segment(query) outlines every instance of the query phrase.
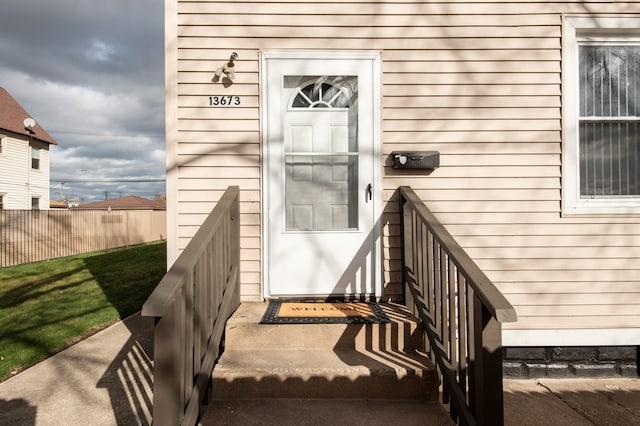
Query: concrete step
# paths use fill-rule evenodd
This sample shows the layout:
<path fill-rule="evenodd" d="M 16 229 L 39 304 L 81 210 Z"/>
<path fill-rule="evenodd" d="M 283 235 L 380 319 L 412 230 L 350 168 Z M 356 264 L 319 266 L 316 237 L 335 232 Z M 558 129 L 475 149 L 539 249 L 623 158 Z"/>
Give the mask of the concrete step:
<path fill-rule="evenodd" d="M 443 407 L 438 402 L 420 401 L 400 401 L 338 400 L 278 399 L 260 399 L 256 400 L 237 400 L 211 401 L 200 422 L 202 426 L 240 425 L 247 426 L 286 426 L 290 425 L 301 426 L 385 426 L 392 425 L 415 426 L 419 425 L 442 426 L 449 426 L 454 424 Z"/>
<path fill-rule="evenodd" d="M 235 350 L 267 350 L 271 349 L 312 350 L 328 350 L 349 349 L 361 351 L 366 350 L 381 350 L 398 351 L 425 350 L 424 334 L 414 317 L 401 305 L 388 303 L 380 305 L 391 322 L 378 324 L 259 324 L 268 304 L 264 303 L 243 303 L 227 323 L 225 338 L 225 348 Z"/>
<path fill-rule="evenodd" d="M 384 307 L 391 320 L 392 324 L 258 325 L 267 304 L 252 304 L 246 303 L 233 315 L 227 326 L 224 352 L 213 372 L 213 396 L 218 399 L 252 399 L 275 398 L 413 400 L 434 401 L 438 398 L 438 379 L 435 369 L 423 352 L 423 340 L 420 328 L 407 312 L 396 306 L 390 305 Z"/>

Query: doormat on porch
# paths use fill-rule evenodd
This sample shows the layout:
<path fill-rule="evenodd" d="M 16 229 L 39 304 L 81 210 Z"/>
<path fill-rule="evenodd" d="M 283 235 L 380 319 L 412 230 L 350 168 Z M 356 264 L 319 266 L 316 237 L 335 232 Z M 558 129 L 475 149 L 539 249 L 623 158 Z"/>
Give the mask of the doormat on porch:
<path fill-rule="evenodd" d="M 260 324 L 320 324 L 343 323 L 383 323 L 390 322 L 389 318 L 385 314 L 379 304 L 372 302 L 292 302 L 276 300 L 271 300 L 263 317 Z"/>

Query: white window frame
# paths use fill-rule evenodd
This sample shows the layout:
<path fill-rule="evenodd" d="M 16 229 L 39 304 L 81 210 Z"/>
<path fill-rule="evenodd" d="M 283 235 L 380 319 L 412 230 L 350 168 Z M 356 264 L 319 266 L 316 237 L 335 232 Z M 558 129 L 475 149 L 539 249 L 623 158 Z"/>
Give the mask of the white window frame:
<path fill-rule="evenodd" d="M 578 52 L 580 43 L 592 41 L 605 44 L 614 42 L 640 44 L 640 17 L 565 17 L 563 32 L 563 157 L 562 181 L 563 185 L 562 204 L 563 215 L 584 214 L 606 215 L 613 214 L 640 214 L 640 197 L 626 198 L 580 198 L 579 165 L 579 142 L 578 138 L 579 118 L 579 67 Z"/>
<path fill-rule="evenodd" d="M 30 159 L 31 157 L 31 169 L 34 170 L 41 170 L 41 162 L 40 155 L 41 149 L 37 147 L 33 146 L 31 146 Z M 36 166 L 38 167 L 34 167 L 34 165 Z"/>

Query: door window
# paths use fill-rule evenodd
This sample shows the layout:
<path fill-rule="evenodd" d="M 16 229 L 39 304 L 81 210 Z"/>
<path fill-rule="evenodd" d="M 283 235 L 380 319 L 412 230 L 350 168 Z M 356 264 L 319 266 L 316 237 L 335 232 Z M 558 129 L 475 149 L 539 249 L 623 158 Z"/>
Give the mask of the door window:
<path fill-rule="evenodd" d="M 285 178 L 285 228 L 287 232 L 314 231 L 345 231 L 358 229 L 358 160 L 357 127 L 358 123 L 357 76 L 286 76 L 283 87 L 291 93 L 285 116 L 284 146 Z"/>

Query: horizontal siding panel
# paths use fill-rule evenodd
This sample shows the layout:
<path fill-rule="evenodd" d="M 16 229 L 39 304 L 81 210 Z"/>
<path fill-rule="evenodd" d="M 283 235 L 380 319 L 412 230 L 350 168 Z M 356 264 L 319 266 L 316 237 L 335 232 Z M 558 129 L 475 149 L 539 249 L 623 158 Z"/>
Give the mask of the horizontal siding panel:
<path fill-rule="evenodd" d="M 547 270 L 563 271 L 586 270 L 590 270 L 613 269 L 617 270 L 624 269 L 635 269 L 640 273 L 640 271 L 635 258 L 606 258 L 602 257 L 574 259 L 560 258 L 548 258 L 530 259 L 507 259 L 503 258 L 493 259 L 476 259 L 476 263 L 485 271 L 516 271 L 525 269 L 530 271 Z M 477 226 L 482 229 L 482 225 Z M 640 282 L 640 274 L 638 280 Z"/>
<path fill-rule="evenodd" d="M 423 61 L 386 62 L 382 64 L 382 69 L 383 73 L 389 72 L 398 73 L 454 73 L 458 72 L 469 73 L 507 73 L 519 72 L 556 73 L 560 72 L 560 61 L 518 61 L 510 60 L 492 61 L 482 60 L 470 62 L 462 61 L 457 61 Z"/>
<path fill-rule="evenodd" d="M 243 13 L 227 14 L 180 14 L 178 18 L 178 24 L 186 26 L 195 25 L 219 26 L 223 27 L 288 26 L 296 24 L 302 25 L 306 22 L 313 22 L 315 26 L 348 27 L 363 27 L 370 26 L 393 27 L 474 27 L 547 26 L 559 26 L 561 22 L 559 16 L 543 14 L 537 15 L 485 15 L 481 17 L 469 15 L 389 15 L 369 16 L 365 19 L 359 14 L 352 15 L 344 14 L 308 14 L 308 9 L 306 15 L 274 14 L 258 14 L 252 9 Z"/>
<path fill-rule="evenodd" d="M 503 177 L 507 178 L 520 177 L 560 177 L 560 171 L 559 166 L 538 167 L 532 166 L 494 166 L 494 167 L 466 165 L 461 167 L 448 166 L 437 169 L 433 173 L 437 173 L 436 177 L 445 178 L 492 178 Z M 429 183 L 421 179 L 416 179 L 416 173 L 401 173 L 406 171 L 399 171 L 389 167 L 385 169 L 385 187 L 411 186 L 415 189 L 419 189 L 424 186 L 428 187 Z"/>
<path fill-rule="evenodd" d="M 640 321 L 637 315 L 625 316 L 568 316 L 572 314 L 567 312 L 567 316 L 557 317 L 534 317 L 518 316 L 518 321 L 513 323 L 507 323 L 503 324 L 503 329 L 516 330 L 539 329 L 543 330 L 546 329 L 550 330 L 555 329 L 594 329 L 635 328 L 640 327 Z"/>
<path fill-rule="evenodd" d="M 583 293 L 539 294 L 535 295 L 536 306 L 571 305 L 600 305 L 605 297 L 608 304 L 615 305 L 627 305 L 631 304 L 636 305 L 640 308 L 640 293 L 636 292 L 631 292 L 627 293 L 600 293 Z M 515 305 L 531 305 L 531 299 L 529 295 L 523 294 L 510 294 L 508 297 L 510 302 Z"/>
<path fill-rule="evenodd" d="M 497 46 L 487 49 L 478 50 L 470 49 L 442 50 L 434 49 L 428 46 L 423 49 L 419 50 L 411 46 L 401 49 L 397 48 L 385 50 L 381 53 L 383 61 L 400 62 L 406 62 L 408 57 L 413 61 L 516 61 L 561 61 L 561 56 L 559 48 L 549 49 L 538 49 L 537 46 L 529 45 L 523 45 L 518 48 L 508 49 Z M 519 74 L 527 70 L 518 70 Z M 554 15 L 555 20 L 560 18 Z"/>
<path fill-rule="evenodd" d="M 576 316 L 612 316 L 616 317 L 623 316 L 637 316 L 640 306 L 631 304 L 623 305 L 603 305 L 596 304 L 592 305 L 577 305 L 535 306 L 516 306 L 518 317 L 563 317 L 569 314 Z M 606 297 L 606 295 L 601 296 Z"/>
<path fill-rule="evenodd" d="M 346 3 L 335 0 L 322 2 L 322 13 L 326 15 L 457 15 L 488 15 L 495 14 L 497 8 L 502 15 L 551 14 L 556 17 L 559 12 L 570 13 L 602 12 L 617 13 L 637 13 L 637 4 L 630 2 L 613 4 L 609 2 L 557 2 L 557 8 L 551 9 L 547 3 L 542 2 L 534 3 L 523 0 L 514 1 L 483 2 L 478 0 L 454 2 L 420 2 L 414 3 L 389 1 L 384 3 L 365 1 L 353 1 Z M 259 14 L 290 15 L 309 15 L 309 5 L 295 0 L 276 2 L 263 0 L 247 2 L 178 2 L 178 14 L 194 13 L 199 14 L 237 14 L 240 9 L 251 15 Z"/>
<path fill-rule="evenodd" d="M 608 247 L 597 246 L 573 248 L 569 250 L 565 247 L 550 247 L 497 247 L 467 248 L 466 251 L 470 256 L 478 261 L 482 259 L 487 259 L 505 261 L 512 259 L 525 260 L 529 262 L 534 262 L 538 259 L 546 260 L 551 259 L 561 260 L 565 259 L 573 261 L 583 260 L 600 259 L 604 262 L 608 262 L 611 259 L 618 262 L 623 262 L 628 266 L 634 266 L 629 264 L 629 260 L 636 260 L 640 251 L 640 246 L 632 247 L 624 246 Z"/>
<path fill-rule="evenodd" d="M 620 235 L 599 235 L 595 237 L 592 235 L 563 235 L 559 236 L 547 235 L 512 235 L 508 236 L 502 235 L 487 237 L 489 236 L 455 235 L 460 245 L 465 248 L 472 247 L 482 248 L 483 247 L 502 247 L 506 248 L 511 247 L 563 247 L 568 250 L 572 250 L 576 247 L 592 247 L 613 246 L 640 247 L 640 236 L 626 237 L 621 241 Z M 488 207 L 485 211 L 500 211 L 497 207 L 497 203 L 489 203 Z M 557 272 L 553 271 L 549 277 L 545 276 L 545 280 L 554 281 L 558 278 L 552 276 Z M 513 281 L 506 278 L 501 281 Z M 528 211 L 536 211 L 533 209 L 528 209 Z M 536 280 L 542 280 L 541 276 Z M 615 281 L 612 276 L 611 280 Z"/>
<path fill-rule="evenodd" d="M 523 142 L 485 143 L 468 141 L 470 142 L 427 143 L 423 143 L 419 145 L 420 150 L 430 151 L 453 152 L 460 154 L 467 154 L 480 155 L 492 154 L 499 155 L 505 152 L 509 152 L 515 155 L 546 154 L 560 155 L 560 143 L 531 143 Z M 385 144 L 382 154 L 383 158 L 388 157 L 395 151 L 412 151 L 416 150 L 416 143 L 407 142 L 403 143 Z"/>
<path fill-rule="evenodd" d="M 446 85 L 428 85 L 414 86 L 408 85 L 404 84 L 383 85 L 382 90 L 383 96 L 427 96 L 429 97 L 442 96 L 454 97 L 461 96 L 467 97 L 476 95 L 479 96 L 495 96 L 523 97 L 560 96 L 560 85 L 544 85 L 546 84 L 534 85 L 521 84 L 515 85 L 489 84 L 477 85 L 456 84 Z"/>
<path fill-rule="evenodd" d="M 560 184 L 557 178 L 553 177 L 549 177 L 511 178 L 507 179 L 495 178 L 478 178 L 474 179 L 460 178 L 446 178 L 430 177 L 428 186 L 430 190 L 469 190 L 473 189 L 480 190 L 490 188 L 497 190 L 526 189 L 560 189 Z M 385 200 L 391 199 L 393 194 L 386 191 L 383 195 Z M 548 222 L 550 217 L 544 216 L 542 220 Z M 462 215 L 462 217 L 468 217 L 468 215 Z M 476 219 L 472 219 L 474 224 Z"/>
<path fill-rule="evenodd" d="M 219 65 L 227 61 L 229 59 L 222 59 L 214 63 L 205 61 L 200 62 L 199 71 L 188 71 L 178 73 L 178 84 L 218 84 L 218 82 L 213 82 L 214 74 L 215 71 Z M 254 84 L 259 78 L 257 72 L 247 72 L 244 65 L 236 62 L 236 67 L 238 67 L 234 80 L 234 84 Z M 250 106 L 255 108 L 259 106 L 257 103 Z M 240 107 L 246 107 L 245 102 L 243 102 Z M 208 101 L 208 97 L 203 99 Z"/>
<path fill-rule="evenodd" d="M 259 135 L 258 131 L 249 132 L 249 131 L 196 131 L 178 131 L 179 147 L 184 143 L 193 143 L 195 144 L 210 143 L 214 145 L 220 144 L 231 143 L 240 145 L 245 144 L 255 144 L 259 143 Z"/>
<path fill-rule="evenodd" d="M 223 155 L 239 155 L 243 156 L 250 155 L 256 156 L 260 154 L 260 145 L 257 143 L 247 143 L 239 141 L 234 143 L 180 143 L 178 149 L 179 155 L 204 155 L 208 154 Z"/>
<path fill-rule="evenodd" d="M 204 200 L 209 200 L 214 201 L 220 199 L 225 191 L 226 190 L 212 190 L 208 191 L 184 191 L 180 193 L 180 203 L 202 202 Z M 260 191 L 255 191 L 241 190 L 240 197 L 241 202 L 260 202 Z"/>
<path fill-rule="evenodd" d="M 218 66 L 220 66 L 229 61 L 229 54 L 227 50 L 226 57 L 213 60 L 203 60 L 203 58 L 197 58 L 194 60 L 179 60 L 178 71 L 184 74 L 195 72 L 209 72 L 209 82 L 211 83 L 214 76 L 214 73 Z M 235 62 L 236 75 L 245 74 L 251 77 L 256 77 L 259 70 L 259 64 L 258 60 L 243 60 L 238 55 L 238 59 Z M 234 84 L 237 84 L 237 80 L 234 78 Z M 252 80 L 255 82 L 255 78 Z M 182 82 L 180 79 L 178 82 Z"/>
<path fill-rule="evenodd" d="M 390 132 L 395 131 L 407 131 L 430 132 L 446 130 L 473 131 L 523 131 L 521 130 L 546 131 L 561 130 L 560 119 L 516 120 L 502 120 L 498 119 L 492 120 L 426 120 L 413 120 L 385 120 L 382 124 L 382 130 Z"/>
<path fill-rule="evenodd" d="M 488 108 L 497 107 L 501 108 L 508 107 L 526 108 L 561 107 L 560 96 L 496 96 L 484 95 L 472 96 L 464 95 L 448 97 L 444 96 L 437 97 L 431 96 L 407 94 L 406 96 L 398 96 L 394 94 L 384 98 L 383 103 L 383 107 L 389 107 L 398 108 L 404 106 L 411 108 L 423 108 L 427 107 L 436 108 Z"/>
<path fill-rule="evenodd" d="M 219 155 L 178 155 L 178 166 L 201 167 L 213 168 L 228 167 L 255 167 L 258 171 L 260 166 L 259 156 L 241 155 Z"/>
<path fill-rule="evenodd" d="M 179 37 L 200 37 L 214 38 L 222 36 L 232 38 L 238 38 L 250 33 L 252 38 L 264 39 L 281 38 L 291 38 L 300 39 L 336 37 L 352 39 L 357 38 L 380 39 L 402 39 L 461 38 L 482 38 L 489 37 L 520 38 L 526 37 L 537 38 L 556 38 L 560 36 L 560 26 L 470 26 L 460 27 L 406 26 L 379 26 L 380 18 L 373 18 L 369 20 L 362 20 L 361 26 L 349 26 L 335 27 L 327 20 L 325 25 L 321 25 L 316 19 L 304 21 L 290 21 L 288 25 L 282 26 L 227 26 L 223 28 L 206 25 L 188 25 L 180 26 L 178 30 Z M 420 21 L 415 19 L 415 25 Z"/>
<path fill-rule="evenodd" d="M 384 143 L 383 149 L 387 146 L 392 146 L 399 143 L 405 143 L 409 142 L 417 145 L 421 144 L 459 142 L 477 143 L 496 142 L 494 143 L 509 142 L 532 142 L 536 143 L 549 142 L 560 143 L 560 131 L 505 131 L 499 132 L 443 131 L 441 132 L 387 132 L 383 135 Z"/>
<path fill-rule="evenodd" d="M 320 50 L 341 49 L 362 50 L 397 49 L 401 40 L 393 39 L 347 38 L 329 38 L 325 35 L 317 38 L 298 39 L 285 37 L 281 38 L 254 38 L 226 37 L 219 35 L 212 37 L 183 37 L 179 38 L 177 47 L 181 49 L 196 48 L 200 49 L 214 48 L 225 45 L 240 49 L 268 49 L 272 50 L 283 49 L 316 49 Z M 553 38 L 488 38 L 445 38 L 419 39 L 418 42 L 424 44 L 424 48 L 435 49 L 495 49 L 498 45 L 508 49 L 516 49 L 525 46 L 534 46 L 539 49 L 560 49 L 559 39 Z"/>
<path fill-rule="evenodd" d="M 209 214 L 215 205 L 214 202 L 201 201 L 199 203 L 198 201 L 192 202 L 182 202 L 178 209 L 178 213 L 183 214 L 190 215 Z M 240 209 L 242 214 L 250 213 L 251 214 L 255 214 L 260 213 L 259 203 L 255 202 L 250 202 L 242 202 Z M 247 236 L 244 232 L 242 236 Z"/>
<path fill-rule="evenodd" d="M 434 120 L 466 119 L 469 120 L 492 120 L 509 119 L 513 120 L 536 119 L 560 119 L 560 110 L 557 108 L 385 108 L 382 113 L 383 120 L 409 120 L 413 119 Z"/>
<path fill-rule="evenodd" d="M 191 213 L 182 215 L 181 218 L 185 221 L 178 227 L 178 235 L 181 237 L 188 237 L 193 236 L 200 226 L 204 221 L 210 212 L 204 212 L 199 214 Z M 241 213 L 241 235 L 244 235 L 243 229 L 245 225 L 245 218 L 246 218 L 252 215 L 250 214 Z"/>
<path fill-rule="evenodd" d="M 542 169 L 546 166 L 560 166 L 560 158 L 556 155 L 545 154 L 535 155 L 512 155 L 508 154 L 496 155 L 460 155 L 441 152 L 440 156 L 440 164 L 441 168 L 434 171 L 435 176 L 439 175 L 440 170 L 444 171 L 449 166 L 496 166 L 500 167 L 505 166 L 513 169 L 514 166 L 528 166 L 533 164 Z M 521 173 L 517 173 L 513 176 L 524 175 Z M 535 174 L 530 176 L 537 176 Z"/>
<path fill-rule="evenodd" d="M 259 88 L 257 84 L 234 84 L 232 88 L 227 88 L 222 84 L 217 84 L 210 83 L 206 84 L 178 84 L 178 93 L 182 96 L 186 95 L 189 96 L 194 95 L 199 96 L 198 100 L 201 106 L 210 104 L 208 97 L 216 95 L 221 96 L 235 95 L 236 96 L 259 96 Z M 212 75 L 216 71 L 212 69 Z M 202 96 L 204 94 L 207 96 Z"/>
<path fill-rule="evenodd" d="M 486 271 L 488 277 L 496 282 L 520 282 L 535 281 L 558 280 L 561 274 L 564 281 L 570 281 L 587 282 L 591 281 L 604 282 L 629 281 L 637 283 L 640 275 L 640 270 L 608 270 L 575 270 L 560 274 L 558 271 L 552 270 L 535 271 L 531 270 L 507 271 Z M 594 303 L 603 302 L 600 297 L 600 301 L 596 298 Z M 635 295 L 640 299 L 640 291 Z M 574 297 L 582 297 L 582 294 L 578 294 Z M 515 302 L 519 305 L 524 303 Z M 536 301 L 538 297 L 534 297 Z"/>
<path fill-rule="evenodd" d="M 258 179 L 260 176 L 260 170 L 256 167 L 228 167 L 222 166 L 206 169 L 205 173 L 201 167 L 182 166 L 178 168 L 182 179 L 222 178 L 227 179 L 248 179 L 253 178 Z M 228 182 L 228 185 L 232 185 L 234 182 Z M 242 188 L 246 190 L 250 188 Z"/>
<path fill-rule="evenodd" d="M 459 69 L 455 72 L 451 71 L 439 73 L 430 73 L 431 63 L 425 63 L 423 72 L 402 73 L 393 69 L 383 75 L 383 84 L 388 85 L 401 83 L 407 85 L 457 85 L 461 84 L 474 85 L 516 85 L 514 84 L 558 85 L 561 83 L 559 74 L 552 73 L 532 72 L 504 72 L 500 71 L 492 72 L 481 72 L 471 71 L 471 65 L 463 70 Z"/>
<path fill-rule="evenodd" d="M 578 217 L 568 218 L 559 216 L 557 212 L 551 213 L 523 212 L 517 214 L 505 212 L 505 213 L 476 214 L 472 216 L 466 213 L 450 213 L 439 216 L 439 220 L 446 224 L 496 224 L 509 223 L 520 224 L 524 226 L 537 226 L 540 224 L 557 224 L 559 225 L 572 224 L 580 225 L 585 224 L 597 224 L 602 227 L 614 224 L 620 224 L 616 226 L 627 226 L 640 225 L 638 218 L 628 217 L 622 217 L 609 220 L 605 217 Z M 629 255 L 635 256 L 639 253 L 628 252 Z M 564 253 L 564 254 L 573 256 L 573 253 Z"/>
<path fill-rule="evenodd" d="M 228 120 L 249 119 L 255 120 L 259 119 L 259 110 L 255 108 L 225 107 L 211 107 L 207 108 L 180 108 L 178 111 L 178 119 L 195 119 L 199 120 L 224 119 Z"/>
<path fill-rule="evenodd" d="M 547 295 L 551 294 L 560 293 L 570 294 L 575 293 L 595 293 L 599 294 L 618 293 L 633 293 L 637 292 L 638 286 L 638 282 L 619 282 L 613 283 L 608 281 L 604 282 L 552 282 L 503 283 L 499 283 L 498 286 L 501 291 L 506 294 L 543 294 Z"/>
<path fill-rule="evenodd" d="M 188 178 L 181 176 L 181 178 L 178 182 L 178 191 L 220 190 L 224 190 L 231 185 L 237 185 L 244 190 L 260 190 L 260 180 L 256 178 L 238 178 L 220 177 L 216 178 L 208 176 L 209 172 L 204 173 L 200 170 L 200 175 L 196 178 Z"/>
<path fill-rule="evenodd" d="M 180 124 L 181 129 L 188 131 L 206 131 L 210 132 L 223 131 L 258 131 L 260 128 L 258 120 L 235 120 L 215 119 L 213 120 L 181 120 L 179 126 Z"/>
<path fill-rule="evenodd" d="M 447 225 L 448 230 L 453 234 L 460 236 L 467 235 L 504 236 L 537 235 L 542 236 L 546 235 L 556 237 L 567 235 L 591 235 L 596 239 L 598 234 L 616 235 L 620 236 L 621 243 L 626 238 L 631 239 L 635 239 L 640 243 L 640 227 L 630 227 L 626 224 L 612 225 L 614 224 L 571 224 L 567 223 L 545 224 L 538 224 L 535 226 L 528 226 L 518 223 L 514 224 L 501 224 L 469 225 L 451 224 Z M 486 195 L 496 195 L 491 192 Z M 538 194 L 543 191 L 537 191 Z"/>
<path fill-rule="evenodd" d="M 416 191 L 421 199 L 442 201 L 447 200 L 455 201 L 455 200 L 500 201 L 512 201 L 519 200 L 523 201 L 550 200 L 559 200 L 559 191 L 555 189 L 547 190 L 538 189 L 534 190 L 524 189 L 525 190 L 515 189 L 507 191 L 503 190 L 485 189 L 452 189 L 450 190 L 422 190 Z M 449 230 L 455 234 L 452 227 L 457 226 L 461 230 L 466 230 L 465 225 L 452 225 Z M 489 229 L 483 228 L 482 232 L 487 232 Z M 499 232 L 494 235 L 504 235 Z"/>

